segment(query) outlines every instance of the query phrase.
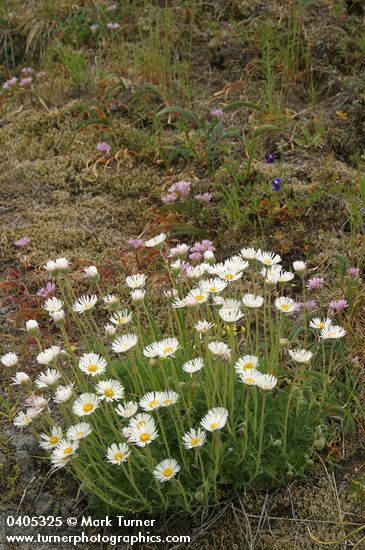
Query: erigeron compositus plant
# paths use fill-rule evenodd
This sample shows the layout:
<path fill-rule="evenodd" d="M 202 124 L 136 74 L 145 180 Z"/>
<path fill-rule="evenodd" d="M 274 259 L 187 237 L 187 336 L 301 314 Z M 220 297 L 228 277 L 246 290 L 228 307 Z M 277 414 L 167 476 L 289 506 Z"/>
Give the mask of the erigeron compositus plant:
<path fill-rule="evenodd" d="M 101 503 L 116 511 L 178 509 L 189 511 L 200 505 L 206 512 L 210 504 L 218 500 L 223 486 L 274 486 L 294 474 L 302 474 L 311 463 L 317 427 L 326 423 L 325 400 L 335 392 L 334 378 L 346 331 L 328 318 L 316 317 L 298 308 L 293 288 L 300 294 L 314 284 L 305 281 L 306 263 L 297 261 L 293 266 L 297 275 L 283 269 L 279 254 L 248 248 L 222 262 L 206 261 L 202 252 L 197 259 L 199 246 L 180 245 L 168 251 L 165 233 L 147 240 L 145 246 L 159 250 L 169 289 L 151 289 L 148 274 L 138 273 L 125 277 L 124 284 L 131 297 L 126 304 L 115 294 L 95 295 L 95 279 L 101 292 L 103 282 L 95 265 L 85 270 L 90 283 L 90 294 L 76 296 L 70 277 L 71 266 L 67 259 L 50 260 L 45 267 L 56 286 L 59 297 L 48 298 L 42 305 L 54 323 L 56 314 L 62 311 L 62 322 L 56 322 L 56 345 L 35 351 L 34 360 L 45 368 L 34 377 L 21 372 L 23 360 L 11 351 L 0 359 L 11 373 L 13 382 L 27 391 L 26 408 L 15 415 L 14 424 L 37 433 L 42 449 L 48 453 L 53 469 L 66 468 L 73 472 L 87 492 L 94 494 Z M 27 334 L 42 346 L 38 323 L 27 321 Z M 154 304 L 159 295 L 165 296 L 165 307 L 159 311 Z M 175 265 L 176 259 L 189 257 L 189 265 Z"/>

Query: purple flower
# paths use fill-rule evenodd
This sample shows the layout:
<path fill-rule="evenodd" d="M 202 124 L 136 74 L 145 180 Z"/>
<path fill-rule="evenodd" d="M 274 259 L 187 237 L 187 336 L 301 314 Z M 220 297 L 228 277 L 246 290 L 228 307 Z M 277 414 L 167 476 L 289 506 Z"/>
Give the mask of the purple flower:
<path fill-rule="evenodd" d="M 13 86 L 15 86 L 18 80 L 16 77 L 12 77 L 12 78 L 8 80 L 3 84 L 2 88 L 6 90 Z"/>
<path fill-rule="evenodd" d="M 33 80 L 33 78 L 31 77 L 25 77 L 27 78 L 22 78 L 19 83 L 20 83 L 21 86 L 30 86 Z"/>
<path fill-rule="evenodd" d="M 348 274 L 350 278 L 355 278 L 359 277 L 360 271 L 360 269 L 355 267 L 350 267 L 348 270 Z"/>
<path fill-rule="evenodd" d="M 144 245 L 144 243 L 142 239 L 131 239 L 127 241 L 127 243 L 130 248 L 138 249 L 143 247 Z"/>
<path fill-rule="evenodd" d="M 14 242 L 14 245 L 20 248 L 24 248 L 30 243 L 30 239 L 27 237 L 22 237 L 22 238 Z"/>
<path fill-rule="evenodd" d="M 191 248 L 189 257 L 191 260 L 195 260 L 200 261 L 203 257 L 204 252 L 209 251 L 214 252 L 215 248 L 211 240 L 203 240 L 200 242 L 196 242 Z"/>
<path fill-rule="evenodd" d="M 109 22 L 108 24 L 107 22 L 107 28 L 113 30 L 118 30 L 120 28 L 120 24 L 118 23 Z"/>
<path fill-rule="evenodd" d="M 280 178 L 275 178 L 271 183 L 273 191 L 278 192 L 280 191 L 281 185 L 282 182 Z"/>
<path fill-rule="evenodd" d="M 274 163 L 276 159 L 276 155 L 269 152 L 267 152 L 265 156 L 265 159 L 266 163 L 270 164 Z"/>
<path fill-rule="evenodd" d="M 37 295 L 38 296 L 45 298 L 47 298 L 52 294 L 53 294 L 56 288 L 55 284 L 51 282 L 48 282 L 46 286 L 38 290 Z"/>
<path fill-rule="evenodd" d="M 362 227 L 365 232 L 365 216 L 363 219 Z"/>
<path fill-rule="evenodd" d="M 307 283 L 306 287 L 308 290 L 312 290 L 317 289 L 322 287 L 324 283 L 325 282 L 323 278 L 319 277 L 312 277 Z"/>
<path fill-rule="evenodd" d="M 97 24 L 94 24 L 90 25 L 90 28 L 91 32 L 95 34 L 99 28 L 99 25 Z"/>
<path fill-rule="evenodd" d="M 301 312 L 304 309 L 309 312 L 310 312 L 316 309 L 317 307 L 317 302 L 314 300 L 309 300 L 305 302 L 305 306 L 303 303 L 304 302 L 298 302 L 297 305 L 296 310 L 297 312 Z"/>
<path fill-rule="evenodd" d="M 216 117 L 220 118 L 224 116 L 224 111 L 220 108 L 215 108 L 210 111 L 210 115 Z"/>
<path fill-rule="evenodd" d="M 165 204 L 171 204 L 177 201 L 178 197 L 179 196 L 175 193 L 169 193 L 167 194 L 161 198 L 162 202 Z"/>
<path fill-rule="evenodd" d="M 96 146 L 97 151 L 102 152 L 108 154 L 110 153 L 112 148 L 108 143 L 104 142 L 99 142 Z"/>
<path fill-rule="evenodd" d="M 335 300 L 331 301 L 329 305 L 329 309 L 335 311 L 339 311 L 347 308 L 348 306 L 348 304 L 346 300 L 345 299 L 341 299 L 339 300 Z"/>
<path fill-rule="evenodd" d="M 33 69 L 30 67 L 25 67 L 21 69 L 21 72 L 24 74 L 29 74 L 33 73 Z"/>
<path fill-rule="evenodd" d="M 211 201 L 213 197 L 213 193 L 205 192 L 207 193 L 201 194 L 196 194 L 194 198 L 199 202 L 203 204 L 209 204 Z"/>

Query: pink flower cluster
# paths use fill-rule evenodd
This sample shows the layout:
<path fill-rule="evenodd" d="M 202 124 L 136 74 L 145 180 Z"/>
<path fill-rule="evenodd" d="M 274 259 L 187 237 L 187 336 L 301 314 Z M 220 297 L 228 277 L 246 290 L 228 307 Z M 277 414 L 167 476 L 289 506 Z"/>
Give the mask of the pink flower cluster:
<path fill-rule="evenodd" d="M 324 279 L 320 277 L 314 277 L 310 279 L 309 279 L 307 283 L 306 288 L 309 290 L 314 290 L 320 288 L 324 285 Z"/>
<path fill-rule="evenodd" d="M 309 300 L 305 302 L 305 304 L 302 302 L 298 302 L 296 306 L 296 310 L 298 313 L 304 310 L 308 311 L 306 312 L 311 312 L 317 308 L 317 302 L 314 300 Z"/>
<path fill-rule="evenodd" d="M 215 247 L 211 240 L 202 240 L 201 242 L 197 242 L 191 247 L 189 257 L 191 260 L 198 261 L 202 260 L 203 258 L 204 253 L 208 251 L 213 252 L 215 251 Z"/>
<path fill-rule="evenodd" d="M 346 300 L 344 299 L 338 299 L 340 300 L 335 300 L 331 301 L 329 305 L 329 309 L 333 311 L 340 311 L 347 308 L 348 306 L 348 304 Z"/>
<path fill-rule="evenodd" d="M 43 287 L 37 291 L 37 296 L 39 296 L 43 298 L 47 298 L 54 293 L 54 292 L 56 288 L 55 284 L 49 281 L 45 287 Z"/>
<path fill-rule="evenodd" d="M 179 201 L 183 202 L 187 197 L 190 192 L 191 183 L 186 181 L 179 181 L 171 185 L 168 189 L 168 193 L 162 197 L 162 201 L 165 204 L 171 204 Z"/>

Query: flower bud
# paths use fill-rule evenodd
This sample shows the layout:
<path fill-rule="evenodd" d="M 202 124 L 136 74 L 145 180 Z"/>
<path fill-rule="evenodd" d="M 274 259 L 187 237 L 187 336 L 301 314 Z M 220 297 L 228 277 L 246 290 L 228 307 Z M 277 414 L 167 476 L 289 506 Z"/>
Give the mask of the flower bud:
<path fill-rule="evenodd" d="M 38 336 L 40 333 L 39 326 L 36 320 L 28 320 L 26 323 L 26 331 L 32 336 Z"/>

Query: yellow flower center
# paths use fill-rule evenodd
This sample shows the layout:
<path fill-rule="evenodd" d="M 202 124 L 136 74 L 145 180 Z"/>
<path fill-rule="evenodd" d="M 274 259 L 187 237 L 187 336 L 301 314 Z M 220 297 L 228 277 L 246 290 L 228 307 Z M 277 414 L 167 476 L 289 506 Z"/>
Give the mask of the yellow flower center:
<path fill-rule="evenodd" d="M 325 323 L 324 322 L 320 322 L 318 326 L 319 328 L 320 329 L 326 328 L 325 327 Z"/>
<path fill-rule="evenodd" d="M 92 364 L 87 367 L 88 372 L 96 372 L 98 368 L 99 367 L 95 364 Z"/>
<path fill-rule="evenodd" d="M 73 448 L 72 447 L 68 447 L 64 449 L 64 454 L 67 455 L 71 454 L 73 452 Z"/>
<path fill-rule="evenodd" d="M 92 411 L 94 407 L 93 404 L 89 403 L 88 403 L 83 406 L 83 410 L 85 413 L 90 412 Z"/>
<path fill-rule="evenodd" d="M 209 291 L 213 293 L 217 291 L 217 288 L 213 286 L 214 287 L 210 287 Z"/>
<path fill-rule="evenodd" d="M 201 438 L 197 437 L 195 439 L 194 437 L 191 441 L 191 445 L 193 446 L 197 446 L 201 441 Z"/>
<path fill-rule="evenodd" d="M 171 399 L 167 399 L 164 401 L 164 405 L 167 406 L 172 404 L 172 400 Z"/>
<path fill-rule="evenodd" d="M 265 259 L 263 263 L 266 265 L 271 266 L 272 264 L 272 260 L 270 259 Z"/>
<path fill-rule="evenodd" d="M 57 436 L 51 436 L 49 442 L 52 445 L 54 445 L 58 443 L 59 439 L 59 437 Z"/>
<path fill-rule="evenodd" d="M 114 456 L 114 460 L 117 461 L 119 461 L 123 459 L 124 457 L 123 453 L 119 452 L 117 452 Z"/>
<path fill-rule="evenodd" d="M 283 304 L 281 307 L 282 310 L 286 312 L 288 311 L 290 306 L 287 304 Z"/>
<path fill-rule="evenodd" d="M 210 424 L 210 426 L 212 430 L 214 430 L 218 428 L 218 423 L 214 422 Z"/>
<path fill-rule="evenodd" d="M 104 396 L 110 398 L 114 397 L 115 393 L 112 389 L 109 388 L 104 390 Z"/>
<path fill-rule="evenodd" d="M 75 434 L 76 438 L 81 438 L 85 437 L 85 433 L 81 431 L 80 431 Z"/>
<path fill-rule="evenodd" d="M 200 295 L 196 295 L 195 297 L 195 301 L 198 302 L 200 302 L 204 301 L 204 296 Z"/>
<path fill-rule="evenodd" d="M 165 347 L 163 351 L 164 353 L 165 354 L 169 354 L 173 352 L 173 348 L 171 347 L 166 347 L 166 349 Z"/>
<path fill-rule="evenodd" d="M 252 378 L 246 378 L 246 384 L 250 385 L 254 385 L 255 384 L 255 380 Z"/>
<path fill-rule="evenodd" d="M 159 404 L 158 400 L 154 399 L 155 400 L 150 401 L 148 405 L 149 408 L 154 408 L 158 406 Z"/>
<path fill-rule="evenodd" d="M 86 303 L 82 305 L 82 308 L 84 311 L 90 309 L 91 305 L 87 303 Z"/>
<path fill-rule="evenodd" d="M 150 439 L 150 434 L 148 433 L 144 433 L 140 435 L 140 440 L 143 442 L 149 441 Z"/>
<path fill-rule="evenodd" d="M 254 367 L 253 363 L 249 362 L 245 364 L 244 364 L 242 368 L 245 371 L 250 369 L 254 369 Z"/>
<path fill-rule="evenodd" d="M 163 476 L 167 478 L 171 477 L 173 474 L 173 469 L 171 468 L 165 468 L 163 472 Z"/>
<path fill-rule="evenodd" d="M 234 275 L 229 273 L 230 274 L 226 274 L 225 277 L 225 279 L 229 281 L 234 279 Z"/>

